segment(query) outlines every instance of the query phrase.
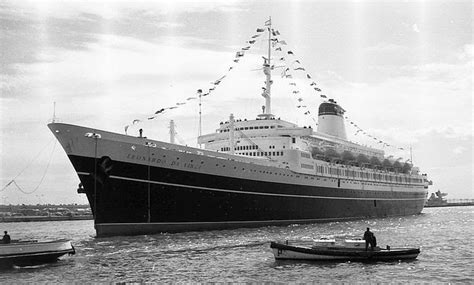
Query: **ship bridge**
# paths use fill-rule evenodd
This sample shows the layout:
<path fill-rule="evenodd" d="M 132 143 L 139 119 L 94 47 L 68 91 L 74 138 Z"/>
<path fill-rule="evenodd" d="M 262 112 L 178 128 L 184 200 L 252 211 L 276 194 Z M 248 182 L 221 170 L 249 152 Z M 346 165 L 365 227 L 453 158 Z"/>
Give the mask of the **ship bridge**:
<path fill-rule="evenodd" d="M 233 152 L 238 155 L 262 157 L 283 157 L 285 150 L 300 148 L 296 145 L 302 136 L 310 136 L 313 132 L 312 127 L 299 127 L 295 124 L 280 119 L 270 118 L 252 120 L 240 119 L 221 122 L 220 126 L 215 133 L 203 135 L 198 138 L 198 144 L 204 144 L 205 149 L 229 153 Z"/>

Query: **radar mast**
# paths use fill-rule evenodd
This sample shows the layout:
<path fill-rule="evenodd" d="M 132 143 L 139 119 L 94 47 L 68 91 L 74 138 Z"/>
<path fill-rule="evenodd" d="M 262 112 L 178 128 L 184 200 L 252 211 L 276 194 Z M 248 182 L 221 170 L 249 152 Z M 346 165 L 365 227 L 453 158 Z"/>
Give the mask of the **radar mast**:
<path fill-rule="evenodd" d="M 271 16 L 268 21 L 265 22 L 265 25 L 267 28 L 269 36 L 268 41 L 268 51 L 267 58 L 263 56 L 264 62 L 263 67 L 263 71 L 266 77 L 265 85 L 266 84 L 262 95 L 265 99 L 265 106 L 262 106 L 262 114 L 257 116 L 263 119 L 273 119 L 274 115 L 271 112 L 271 86 L 273 82 L 271 78 L 271 72 L 272 68 L 271 63 L 271 53 L 272 37 L 271 20 Z"/>

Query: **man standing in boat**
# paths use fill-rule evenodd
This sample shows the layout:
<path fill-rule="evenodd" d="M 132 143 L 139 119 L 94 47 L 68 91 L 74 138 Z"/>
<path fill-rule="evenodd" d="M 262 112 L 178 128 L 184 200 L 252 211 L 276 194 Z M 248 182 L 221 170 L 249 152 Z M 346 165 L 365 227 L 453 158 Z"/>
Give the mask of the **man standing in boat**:
<path fill-rule="evenodd" d="M 369 243 L 372 251 L 376 245 L 376 240 L 375 235 L 371 232 L 369 228 L 367 226 L 367 229 L 364 234 L 363 238 L 365 241 L 365 249 L 367 252 L 368 248 Z"/>
<path fill-rule="evenodd" d="M 11 239 L 7 232 L 8 231 L 4 231 L 4 235 L 2 239 L 2 242 L 5 244 L 9 244 L 11 241 Z"/>

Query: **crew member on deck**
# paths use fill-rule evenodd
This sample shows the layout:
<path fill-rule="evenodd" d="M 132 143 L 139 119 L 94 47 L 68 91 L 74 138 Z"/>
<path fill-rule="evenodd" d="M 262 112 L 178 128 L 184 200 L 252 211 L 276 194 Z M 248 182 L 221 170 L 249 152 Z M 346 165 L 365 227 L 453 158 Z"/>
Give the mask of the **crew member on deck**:
<path fill-rule="evenodd" d="M 368 248 L 369 243 L 372 251 L 376 245 L 376 239 L 374 235 L 367 226 L 367 230 L 364 233 L 363 239 L 365 240 L 365 249 L 367 252 Z"/>
<path fill-rule="evenodd" d="M 4 235 L 2 239 L 2 242 L 5 244 L 9 244 L 11 241 L 11 239 L 7 232 L 8 231 L 4 231 Z"/>
<path fill-rule="evenodd" d="M 143 129 L 139 129 L 139 137 L 143 137 Z"/>

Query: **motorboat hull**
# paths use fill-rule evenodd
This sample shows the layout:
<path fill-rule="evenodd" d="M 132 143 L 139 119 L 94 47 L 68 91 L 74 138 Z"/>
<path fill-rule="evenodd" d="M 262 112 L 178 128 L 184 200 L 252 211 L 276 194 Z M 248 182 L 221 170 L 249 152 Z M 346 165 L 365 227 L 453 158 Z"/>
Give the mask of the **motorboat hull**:
<path fill-rule="evenodd" d="M 281 243 L 272 242 L 270 247 L 271 247 L 276 260 L 305 260 L 328 261 L 380 261 L 403 260 L 416 259 L 420 252 L 420 248 L 398 248 L 382 249 L 378 248 L 373 250 L 369 249 L 366 252 L 365 248 L 356 248 L 340 247 L 336 246 L 328 247 L 320 246 L 312 247 L 289 245 Z"/>
<path fill-rule="evenodd" d="M 10 266 L 14 265 L 19 266 L 27 266 L 53 262 L 57 261 L 58 258 L 66 254 L 75 254 L 75 249 L 69 240 L 56 240 L 58 241 L 38 242 L 34 241 L 16 242 L 8 244 L 0 244 L 0 266 Z"/>

